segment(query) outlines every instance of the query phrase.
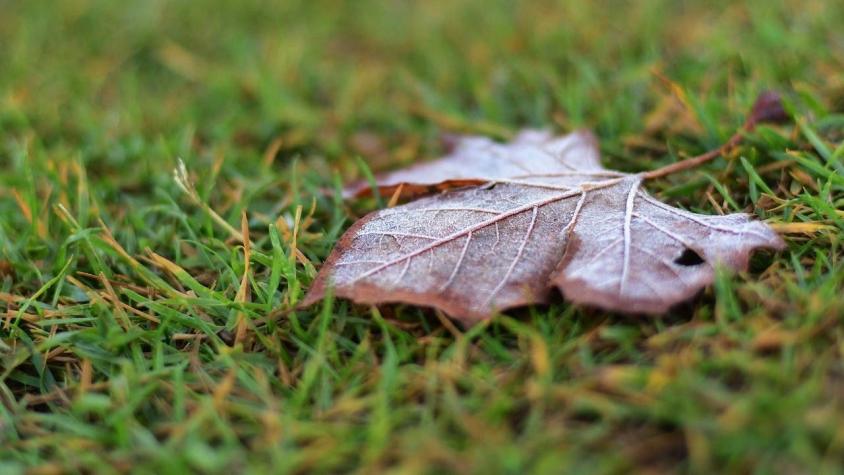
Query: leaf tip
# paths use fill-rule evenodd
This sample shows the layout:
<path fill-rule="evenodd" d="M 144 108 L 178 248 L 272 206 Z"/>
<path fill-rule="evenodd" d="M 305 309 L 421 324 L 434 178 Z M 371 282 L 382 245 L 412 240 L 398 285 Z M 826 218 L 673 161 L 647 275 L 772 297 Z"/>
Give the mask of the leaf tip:
<path fill-rule="evenodd" d="M 748 124 L 754 125 L 765 122 L 774 123 L 779 123 L 788 121 L 790 117 L 785 109 L 779 92 L 769 90 L 760 93 L 753 105 L 749 119 Z"/>

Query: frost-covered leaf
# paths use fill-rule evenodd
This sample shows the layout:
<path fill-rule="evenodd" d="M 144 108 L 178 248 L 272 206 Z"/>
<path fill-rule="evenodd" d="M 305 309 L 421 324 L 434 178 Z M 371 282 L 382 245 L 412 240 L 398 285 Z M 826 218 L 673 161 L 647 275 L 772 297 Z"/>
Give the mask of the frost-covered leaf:
<path fill-rule="evenodd" d="M 517 180 L 493 181 L 483 186 L 443 193 L 400 206 L 371 213 L 348 230 L 324 265 L 307 298 L 307 303 L 320 299 L 331 281 L 337 295 L 364 303 L 403 302 L 436 307 L 465 323 L 473 323 L 505 308 L 546 301 L 551 287 L 556 285 L 568 300 L 623 312 L 659 313 L 690 297 L 712 280 L 714 264 L 720 263 L 734 269 L 745 269 L 750 251 L 757 248 L 781 248 L 782 241 L 768 226 L 745 215 L 707 216 L 684 211 L 658 202 L 641 188 L 641 175 L 613 172 L 593 166 L 566 167 L 571 162 L 561 161 L 566 170 L 559 175 L 526 173 Z"/>
<path fill-rule="evenodd" d="M 460 186 L 477 185 L 492 181 L 539 183 L 547 182 L 557 184 L 568 176 L 568 182 L 575 183 L 587 173 L 603 172 L 609 177 L 619 174 L 602 168 L 595 138 L 590 132 L 583 130 L 561 137 L 555 137 L 545 131 L 527 130 L 520 133 L 510 143 L 498 143 L 486 137 L 476 136 L 455 137 L 450 154 L 438 160 L 417 164 L 410 167 L 378 176 L 376 181 L 380 194 L 390 196 L 401 186 L 403 196 L 411 196 L 437 189 L 441 190 Z M 343 189 L 344 197 L 349 198 L 367 195 L 373 190 L 367 181 L 358 181 Z"/>
<path fill-rule="evenodd" d="M 389 190 L 397 186 L 423 187 L 480 182 L 484 185 L 448 191 L 393 208 L 373 212 L 351 226 L 326 261 L 303 304 L 308 305 L 322 298 L 331 285 L 336 295 L 362 303 L 403 302 L 439 308 L 468 326 L 504 309 L 546 301 L 555 286 L 569 301 L 627 313 L 660 313 L 689 298 L 712 281 L 715 265 L 743 271 L 753 250 L 760 248 L 781 249 L 784 243 L 770 227 L 744 214 L 706 216 L 671 207 L 651 197 L 642 187 L 643 180 L 664 175 L 662 169 L 647 173 L 629 174 L 602 168 L 595 139 L 587 131 L 556 138 L 542 132 L 523 132 L 510 144 L 497 144 L 485 138 L 464 138 L 450 156 L 378 178 L 380 188 Z M 750 116 L 749 124 L 777 110 L 768 102 L 767 109 Z M 675 164 L 671 171 L 683 169 Z"/>

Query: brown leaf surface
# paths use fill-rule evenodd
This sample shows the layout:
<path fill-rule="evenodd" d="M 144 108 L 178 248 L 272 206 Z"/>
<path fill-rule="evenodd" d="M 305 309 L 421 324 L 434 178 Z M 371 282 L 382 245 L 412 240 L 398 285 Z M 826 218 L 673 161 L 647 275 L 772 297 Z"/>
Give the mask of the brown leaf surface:
<path fill-rule="evenodd" d="M 391 196 L 401 186 L 401 194 L 406 197 L 434 190 L 482 184 L 492 181 L 497 181 L 559 184 L 561 179 L 572 184 L 584 176 L 584 172 L 603 173 L 608 177 L 620 174 L 602 168 L 595 138 L 590 132 L 583 130 L 561 137 L 554 137 L 546 131 L 526 130 L 517 135 L 510 143 L 498 143 L 486 137 L 470 136 L 454 138 L 451 152 L 439 160 L 417 164 L 404 169 L 380 175 L 375 179 L 381 196 Z M 345 198 L 361 197 L 371 194 L 372 190 L 368 181 L 358 181 L 346 187 L 343 192 Z"/>
<path fill-rule="evenodd" d="M 716 264 L 743 271 L 754 248 L 782 249 L 783 242 L 771 228 L 747 215 L 706 216 L 671 207 L 651 197 L 641 188 L 645 173 L 627 174 L 602 168 L 595 139 L 587 132 L 577 132 L 557 139 L 541 132 L 523 132 L 510 144 L 497 144 L 485 138 L 466 138 L 449 157 L 382 177 L 379 183 L 388 188 L 403 184 L 429 186 L 451 181 L 484 181 L 484 185 L 442 193 L 393 208 L 373 212 L 351 226 L 326 261 L 303 304 L 308 305 L 321 299 L 331 284 L 336 295 L 362 303 L 403 302 L 439 308 L 468 326 L 507 308 L 545 302 L 554 286 L 570 301 L 627 313 L 660 313 L 689 298 L 712 281 Z"/>

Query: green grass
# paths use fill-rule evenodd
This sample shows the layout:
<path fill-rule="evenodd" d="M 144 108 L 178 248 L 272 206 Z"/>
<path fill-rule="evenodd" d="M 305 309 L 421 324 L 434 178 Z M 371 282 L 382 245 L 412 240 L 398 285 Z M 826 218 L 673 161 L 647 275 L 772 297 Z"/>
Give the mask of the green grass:
<path fill-rule="evenodd" d="M 533 2 L 428 0 L 424 2 L 330 1 L 0 1 L 0 473 L 216 473 L 311 472 L 612 473 L 676 471 L 698 473 L 841 473 L 844 460 L 844 144 L 844 3 L 832 0 L 748 1 Z M 786 231 L 787 252 L 756 255 L 749 274 L 723 275 L 697 300 L 659 319 L 621 316 L 557 304 L 512 312 L 463 333 L 431 312 L 409 306 L 359 307 L 344 301 L 292 312 L 340 233 L 377 203 L 344 204 L 332 192 L 342 181 L 364 176 L 360 162 L 377 171 L 437 156 L 443 132 L 481 133 L 504 139 L 522 127 L 593 128 L 601 138 L 605 165 L 624 170 L 647 170 L 714 147 L 737 129 L 758 91 L 782 90 L 795 120 L 787 125 L 761 128 L 730 156 L 650 185 L 649 190 L 668 203 L 707 213 L 748 211 Z M 186 195 L 172 178 L 181 157 L 196 188 Z M 244 212 L 252 245 L 248 263 L 239 238 Z"/>

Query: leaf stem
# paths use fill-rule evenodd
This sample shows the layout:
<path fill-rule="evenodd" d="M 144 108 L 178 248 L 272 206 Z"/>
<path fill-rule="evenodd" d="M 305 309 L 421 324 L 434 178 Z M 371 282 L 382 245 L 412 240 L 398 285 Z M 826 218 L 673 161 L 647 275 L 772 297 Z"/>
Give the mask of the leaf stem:
<path fill-rule="evenodd" d="M 787 120 L 788 116 L 783 107 L 779 94 L 771 91 L 767 91 L 760 94 L 757 98 L 748 117 L 742 127 L 723 144 L 717 148 L 700 155 L 696 156 L 640 174 L 646 180 L 662 177 L 699 166 L 704 163 L 722 155 L 730 149 L 741 143 L 746 133 L 750 132 L 761 122 L 781 122 Z"/>

